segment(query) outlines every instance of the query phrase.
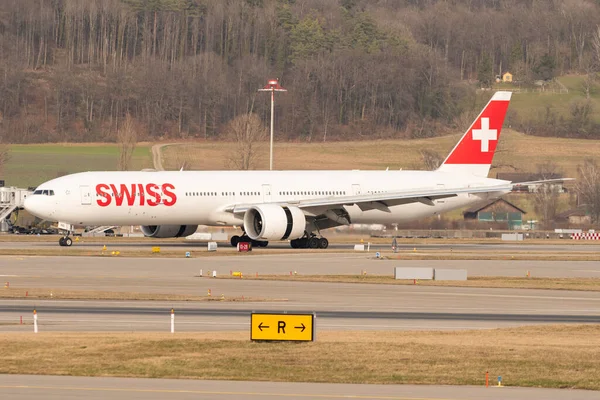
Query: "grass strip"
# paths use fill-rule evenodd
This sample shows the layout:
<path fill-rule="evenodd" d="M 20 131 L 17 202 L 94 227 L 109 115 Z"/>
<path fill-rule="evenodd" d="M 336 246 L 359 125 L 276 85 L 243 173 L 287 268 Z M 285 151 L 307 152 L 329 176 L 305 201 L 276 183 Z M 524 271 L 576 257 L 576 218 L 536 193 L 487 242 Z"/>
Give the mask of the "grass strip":
<path fill-rule="evenodd" d="M 317 342 L 300 344 L 290 343 L 254 343 L 249 341 L 247 332 L 209 332 L 193 334 L 131 333 L 41 333 L 36 335 L 19 333 L 0 334 L 3 350 L 0 354 L 0 373 L 167 378 L 349 383 L 484 385 L 485 372 L 489 371 L 492 381 L 501 374 L 503 383 L 512 386 L 559 388 L 600 389 L 600 325 L 555 325 L 502 329 L 443 332 L 437 331 L 403 332 L 365 332 L 329 331 L 319 332 Z"/>
<path fill-rule="evenodd" d="M 86 248 L 80 248 L 22 249 L 0 249 L 0 256 L 30 256 L 47 257 L 62 256 L 118 258 L 185 258 L 185 252 L 190 251 L 192 258 L 229 256 L 247 257 L 265 255 L 308 254 L 357 254 L 350 250 L 332 249 L 328 250 L 292 249 L 261 249 L 246 253 L 240 253 L 230 248 L 225 248 L 215 252 L 209 252 L 205 249 L 200 249 L 189 246 L 194 250 L 161 249 L 160 253 L 152 253 L 151 248 L 146 249 L 131 249 L 115 247 L 106 251 L 102 251 L 100 245 L 97 250 Z M 504 253 L 476 252 L 439 252 L 427 251 L 426 253 L 405 251 L 397 254 L 382 254 L 383 260 L 503 260 L 560 261 L 600 261 L 600 254 L 567 252 L 559 253 L 539 253 L 525 252 L 519 253 L 515 252 L 510 255 Z M 118 255 L 112 253 L 119 250 Z M 365 253 L 366 258 L 370 253 Z"/>
<path fill-rule="evenodd" d="M 251 275 L 244 275 L 241 279 L 254 280 L 262 280 L 308 282 L 375 284 L 410 285 L 429 286 L 487 288 L 543 289 L 554 290 L 600 291 L 600 278 L 561 278 L 507 277 L 469 277 L 467 281 L 445 281 L 423 280 L 396 280 L 393 276 L 377 275 L 370 275 L 365 275 Z M 225 275 L 216 279 L 239 279 L 241 278 Z"/>
<path fill-rule="evenodd" d="M 0 298 L 9 299 L 54 300 L 128 300 L 151 301 L 179 301 L 202 302 L 218 301 L 227 302 L 263 302 L 288 301 L 285 299 L 276 299 L 252 297 L 211 295 L 202 296 L 196 295 L 125 292 L 82 290 L 49 289 L 35 288 L 16 288 L 0 288 Z"/>

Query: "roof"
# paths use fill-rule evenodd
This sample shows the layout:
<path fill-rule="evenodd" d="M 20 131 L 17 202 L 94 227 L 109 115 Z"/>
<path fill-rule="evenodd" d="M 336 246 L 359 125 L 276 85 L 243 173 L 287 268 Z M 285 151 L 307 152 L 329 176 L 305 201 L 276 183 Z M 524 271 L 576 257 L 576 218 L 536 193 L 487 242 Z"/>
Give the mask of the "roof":
<path fill-rule="evenodd" d="M 560 174 L 556 173 L 545 174 L 526 172 L 522 173 L 518 173 L 510 172 L 506 173 L 504 172 L 498 172 L 496 175 L 496 179 L 505 180 L 515 183 L 535 181 L 549 179 L 560 179 L 564 177 Z"/>
<path fill-rule="evenodd" d="M 498 199 L 497 199 L 486 202 L 487 203 L 480 204 L 464 211 L 464 213 L 476 213 L 489 206 L 495 203 L 499 202 L 503 202 L 516 209 L 520 212 L 524 214 L 528 213 L 527 212 L 519 207 L 508 201 L 502 198 Z"/>

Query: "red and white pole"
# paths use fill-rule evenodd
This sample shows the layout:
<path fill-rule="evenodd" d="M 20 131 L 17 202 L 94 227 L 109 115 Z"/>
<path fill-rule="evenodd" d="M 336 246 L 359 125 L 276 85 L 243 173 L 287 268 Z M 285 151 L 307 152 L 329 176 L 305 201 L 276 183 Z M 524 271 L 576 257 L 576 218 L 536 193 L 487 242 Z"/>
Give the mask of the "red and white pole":
<path fill-rule="evenodd" d="M 274 94 L 275 90 L 274 86 L 271 90 L 271 111 L 270 132 L 270 170 L 274 169 L 273 168 L 273 148 L 274 126 Z"/>
<path fill-rule="evenodd" d="M 175 331 L 175 322 L 174 309 L 171 309 L 171 333 L 174 333 Z"/>

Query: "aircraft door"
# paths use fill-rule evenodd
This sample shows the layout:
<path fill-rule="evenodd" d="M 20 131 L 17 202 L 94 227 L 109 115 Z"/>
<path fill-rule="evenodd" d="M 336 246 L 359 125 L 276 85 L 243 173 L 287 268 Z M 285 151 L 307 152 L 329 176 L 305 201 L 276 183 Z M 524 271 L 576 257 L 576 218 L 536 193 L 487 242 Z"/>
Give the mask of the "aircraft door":
<path fill-rule="evenodd" d="M 90 187 L 86 185 L 82 185 L 81 187 L 80 185 L 81 200 L 81 204 L 84 205 L 91 205 L 91 196 Z"/>
<path fill-rule="evenodd" d="M 263 184 L 262 186 L 263 196 L 263 202 L 266 203 L 270 203 L 271 201 L 271 185 L 267 184 Z"/>
<path fill-rule="evenodd" d="M 359 184 L 353 184 L 352 187 L 352 194 L 355 195 L 360 195 L 361 193 L 361 189 Z"/>

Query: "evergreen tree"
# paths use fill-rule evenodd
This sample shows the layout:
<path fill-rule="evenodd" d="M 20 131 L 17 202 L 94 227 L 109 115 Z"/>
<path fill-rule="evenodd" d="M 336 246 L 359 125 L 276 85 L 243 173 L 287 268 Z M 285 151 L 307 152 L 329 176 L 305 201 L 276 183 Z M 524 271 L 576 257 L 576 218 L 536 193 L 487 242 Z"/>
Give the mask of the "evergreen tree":
<path fill-rule="evenodd" d="M 491 59 L 487 53 L 485 53 L 482 58 L 479 64 L 478 69 L 478 80 L 481 86 L 481 87 L 490 88 L 493 80 L 493 75 Z"/>

